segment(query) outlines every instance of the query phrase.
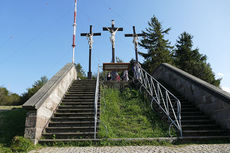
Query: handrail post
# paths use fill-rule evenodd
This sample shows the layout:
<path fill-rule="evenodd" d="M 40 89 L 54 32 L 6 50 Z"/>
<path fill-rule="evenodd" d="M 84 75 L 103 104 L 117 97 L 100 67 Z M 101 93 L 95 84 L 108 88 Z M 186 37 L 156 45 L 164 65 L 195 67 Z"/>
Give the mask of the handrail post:
<path fill-rule="evenodd" d="M 94 106 L 95 113 L 94 114 L 95 123 L 94 124 L 94 139 L 96 139 L 96 134 L 97 130 L 96 132 L 97 128 L 97 115 L 98 101 L 99 87 L 99 66 L 98 64 L 98 69 L 96 81 L 95 97 Z"/>

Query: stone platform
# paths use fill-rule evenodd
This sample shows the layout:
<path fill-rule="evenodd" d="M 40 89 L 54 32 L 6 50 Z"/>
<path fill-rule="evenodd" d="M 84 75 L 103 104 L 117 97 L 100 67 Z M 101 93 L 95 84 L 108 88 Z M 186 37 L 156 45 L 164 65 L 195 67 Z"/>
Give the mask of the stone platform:
<path fill-rule="evenodd" d="M 110 146 L 102 147 L 49 147 L 38 150 L 34 150 L 29 153 L 33 153 L 81 153 L 229 153 L 230 151 L 230 144 L 212 144 L 210 145 L 193 145 L 173 146 L 120 146 L 114 146 L 108 147 Z"/>

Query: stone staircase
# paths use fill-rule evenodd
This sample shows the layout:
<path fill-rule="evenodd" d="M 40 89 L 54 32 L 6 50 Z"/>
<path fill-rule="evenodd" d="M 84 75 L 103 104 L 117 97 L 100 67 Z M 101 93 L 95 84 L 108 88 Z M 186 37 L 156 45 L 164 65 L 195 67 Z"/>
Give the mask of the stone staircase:
<path fill-rule="evenodd" d="M 182 140 L 194 141 L 213 140 L 221 140 L 226 139 L 230 140 L 230 131 L 228 130 L 222 129 L 215 121 L 211 119 L 196 107 L 193 103 L 186 100 L 184 96 L 181 95 L 172 88 L 167 85 L 163 83 L 166 88 L 171 92 L 180 100 L 181 104 L 181 121 L 183 133 L 183 137 L 178 138 Z M 176 109 L 176 105 L 174 105 L 175 107 L 175 111 Z"/>
<path fill-rule="evenodd" d="M 56 142 L 56 141 L 65 142 L 82 140 L 84 139 L 89 140 L 94 138 L 94 102 L 95 96 L 96 80 L 77 80 L 74 81 L 62 100 L 61 104 L 59 106 L 49 122 L 48 126 L 44 130 L 42 135 L 42 139 L 40 139 L 39 143 Z M 100 114 L 100 99 L 99 97 L 98 108 L 98 118 Z M 98 128 L 98 122 L 97 127 Z"/>

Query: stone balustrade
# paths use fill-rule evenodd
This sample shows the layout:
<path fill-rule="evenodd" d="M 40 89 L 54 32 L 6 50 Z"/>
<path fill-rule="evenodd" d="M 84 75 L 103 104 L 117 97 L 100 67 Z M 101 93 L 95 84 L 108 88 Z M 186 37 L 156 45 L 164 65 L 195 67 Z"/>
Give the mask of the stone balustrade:
<path fill-rule="evenodd" d="M 214 120 L 225 129 L 230 129 L 230 94 L 224 91 L 219 88 L 212 85 L 200 79 L 181 70 L 171 65 L 164 63 L 163 63 L 154 71 L 153 76 L 155 78 L 163 81 L 172 87 L 176 90 L 188 100 L 195 104 L 198 108 Z"/>
<path fill-rule="evenodd" d="M 23 108 L 27 109 L 28 110 L 26 119 L 24 136 L 30 139 L 36 144 L 41 137 L 43 129 L 46 127 L 50 119 L 57 107 L 61 101 L 64 95 L 73 81 L 77 79 L 77 73 L 76 69 L 75 64 L 70 63 L 68 64 L 67 64 L 48 81 L 43 87 L 24 104 L 23 103 Z"/>

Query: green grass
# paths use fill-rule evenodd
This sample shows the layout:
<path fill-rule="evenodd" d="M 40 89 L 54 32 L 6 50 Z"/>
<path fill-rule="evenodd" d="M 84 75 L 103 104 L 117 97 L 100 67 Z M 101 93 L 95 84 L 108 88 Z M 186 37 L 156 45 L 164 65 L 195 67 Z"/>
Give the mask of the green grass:
<path fill-rule="evenodd" d="M 73 146 L 84 147 L 92 146 L 96 147 L 109 146 L 137 146 L 146 145 L 163 146 L 171 146 L 172 144 L 172 143 L 165 141 L 146 141 L 148 140 L 142 141 L 137 140 L 135 141 L 124 141 L 126 140 L 117 141 L 109 140 L 105 139 L 97 142 L 95 142 L 88 140 L 90 141 L 74 142 L 51 142 L 44 145 L 44 147 L 50 146 L 63 147 Z"/>
<path fill-rule="evenodd" d="M 99 137 L 102 138 L 142 138 L 165 137 L 169 137 L 168 130 L 168 124 L 162 122 L 158 115 L 150 108 L 149 102 L 145 101 L 140 93 L 134 89 L 126 88 L 122 91 L 120 91 L 117 89 L 108 88 L 104 87 L 105 88 L 101 88 L 101 116 L 100 118 L 101 122 L 99 132 Z M 105 125 L 108 129 L 106 131 Z"/>
<path fill-rule="evenodd" d="M 0 133 L 0 143 L 9 144 L 13 137 L 16 136 L 23 136 L 24 132 L 25 124 L 26 112 L 27 111 L 22 108 L 16 108 L 18 109 L 14 109 L 7 111 L 1 111 L 0 114 L 0 128 L 1 126 Z"/>
<path fill-rule="evenodd" d="M 0 153 L 20 152 L 26 152 L 33 147 L 32 143 L 27 139 L 23 138 L 25 126 L 26 110 L 22 109 L 24 108 L 17 107 L 19 108 L 12 108 L 11 106 L 9 110 L 4 111 L 0 111 Z"/>
<path fill-rule="evenodd" d="M 0 106 L 0 110 L 11 110 L 17 108 L 22 108 L 22 106 Z"/>

